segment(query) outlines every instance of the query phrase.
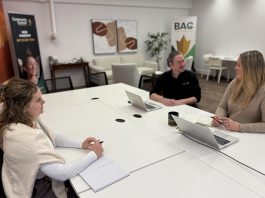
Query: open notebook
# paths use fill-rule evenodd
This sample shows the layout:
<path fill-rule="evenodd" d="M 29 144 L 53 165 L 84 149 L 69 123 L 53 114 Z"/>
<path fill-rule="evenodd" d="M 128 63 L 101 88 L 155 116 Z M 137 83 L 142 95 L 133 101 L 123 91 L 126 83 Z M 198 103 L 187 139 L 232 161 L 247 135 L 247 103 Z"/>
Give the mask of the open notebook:
<path fill-rule="evenodd" d="M 95 192 L 96 192 L 120 180 L 128 176 L 129 176 L 129 172 L 125 170 L 120 167 L 113 161 L 105 156 L 102 156 L 97 160 L 90 165 L 83 171 L 79 174 L 84 180 L 93 190 Z"/>

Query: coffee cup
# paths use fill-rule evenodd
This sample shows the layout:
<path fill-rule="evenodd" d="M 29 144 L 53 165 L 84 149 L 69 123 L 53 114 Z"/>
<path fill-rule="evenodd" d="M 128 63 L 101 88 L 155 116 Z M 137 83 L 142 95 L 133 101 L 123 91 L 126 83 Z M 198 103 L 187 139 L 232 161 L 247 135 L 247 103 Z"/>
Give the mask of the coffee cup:
<path fill-rule="evenodd" d="M 179 113 L 175 111 L 172 111 L 168 112 L 168 125 L 171 126 L 177 126 L 177 125 L 172 116 L 173 115 L 178 117 L 179 115 Z"/>

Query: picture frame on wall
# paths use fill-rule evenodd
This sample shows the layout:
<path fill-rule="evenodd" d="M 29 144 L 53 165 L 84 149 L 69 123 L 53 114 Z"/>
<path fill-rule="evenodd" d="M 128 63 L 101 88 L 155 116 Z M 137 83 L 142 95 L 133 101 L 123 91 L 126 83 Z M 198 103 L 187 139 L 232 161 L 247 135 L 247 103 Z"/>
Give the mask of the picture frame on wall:
<path fill-rule="evenodd" d="M 117 37 L 118 53 L 124 53 L 133 52 L 137 52 L 138 47 L 137 32 L 137 21 L 135 20 L 117 20 Z"/>
<path fill-rule="evenodd" d="M 109 20 L 93 19 L 91 20 L 92 30 L 93 48 L 94 54 L 109 54 L 116 53 L 117 47 L 117 41 L 116 24 L 116 20 Z"/>

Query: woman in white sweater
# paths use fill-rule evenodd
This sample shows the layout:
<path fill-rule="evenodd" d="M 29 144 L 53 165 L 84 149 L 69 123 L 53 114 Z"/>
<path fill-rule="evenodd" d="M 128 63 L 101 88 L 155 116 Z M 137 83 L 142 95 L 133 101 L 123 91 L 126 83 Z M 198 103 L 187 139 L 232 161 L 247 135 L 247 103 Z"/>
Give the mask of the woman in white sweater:
<path fill-rule="evenodd" d="M 1 95 L 4 101 L 3 108 L 0 114 L 0 143 L 4 152 L 2 171 L 2 181 L 6 197 L 72 197 L 77 195 L 70 195 L 71 189 L 66 190 L 63 182 L 78 174 L 94 161 L 102 155 L 103 149 L 98 138 L 90 137 L 81 143 L 73 141 L 62 136 L 54 136 L 43 123 L 38 120 L 39 115 L 43 112 L 43 106 L 45 102 L 42 98 L 40 90 L 37 85 L 29 81 L 13 78 L 2 90 Z M 55 150 L 56 146 L 72 147 L 79 148 L 88 149 L 89 151 L 83 158 L 68 164 L 64 160 Z"/>

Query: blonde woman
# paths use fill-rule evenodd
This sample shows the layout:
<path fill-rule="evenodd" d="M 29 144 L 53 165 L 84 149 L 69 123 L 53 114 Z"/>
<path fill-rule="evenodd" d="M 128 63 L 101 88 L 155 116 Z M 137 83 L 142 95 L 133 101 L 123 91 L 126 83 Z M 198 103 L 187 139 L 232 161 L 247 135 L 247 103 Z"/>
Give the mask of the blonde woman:
<path fill-rule="evenodd" d="M 254 50 L 252 51 L 248 51 L 240 54 L 239 58 L 235 67 L 236 75 L 235 79 L 231 82 L 227 88 L 225 93 L 221 101 L 216 110 L 215 116 L 213 117 L 212 124 L 214 126 L 218 126 L 222 125 L 228 130 L 242 132 L 253 132 L 257 133 L 261 132 L 265 132 L 265 65 L 263 55 L 258 51 Z"/>

